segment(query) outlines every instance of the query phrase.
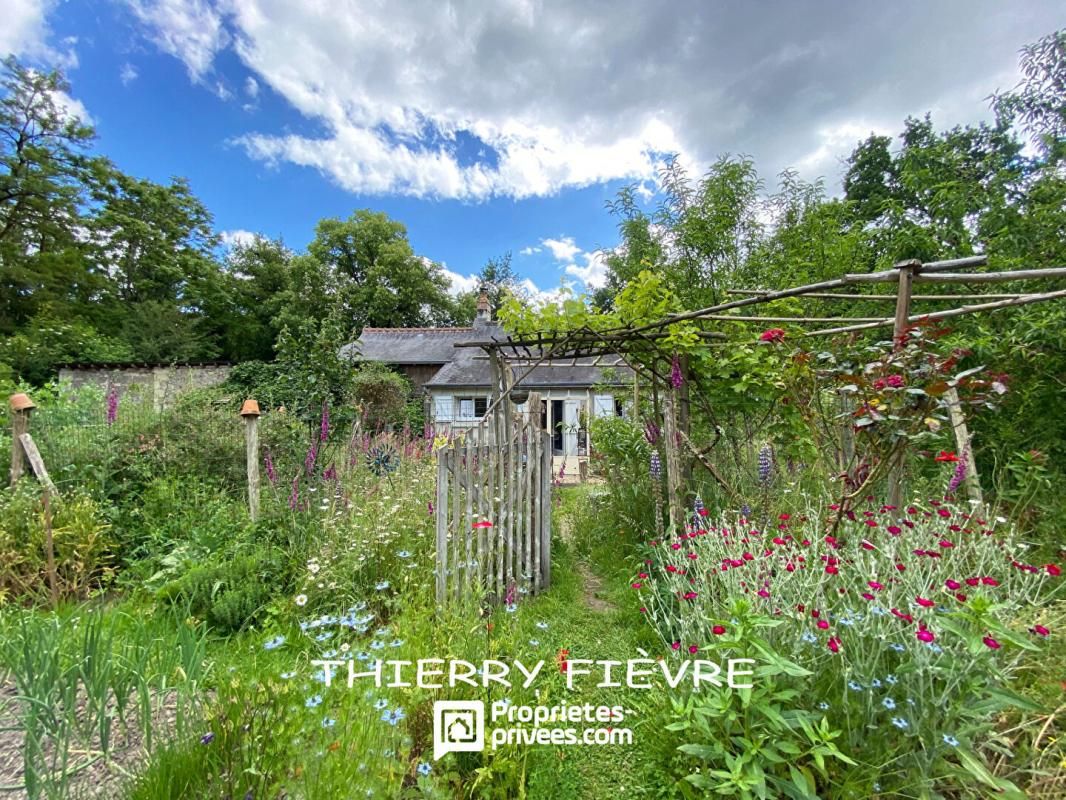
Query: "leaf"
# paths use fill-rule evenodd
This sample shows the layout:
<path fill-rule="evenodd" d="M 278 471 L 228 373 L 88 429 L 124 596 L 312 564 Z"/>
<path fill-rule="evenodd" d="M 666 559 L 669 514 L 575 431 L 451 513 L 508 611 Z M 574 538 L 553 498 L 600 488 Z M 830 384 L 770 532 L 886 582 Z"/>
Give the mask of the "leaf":
<path fill-rule="evenodd" d="M 994 788 L 998 788 L 997 782 L 991 774 L 981 759 L 974 753 L 968 749 L 959 747 L 955 750 L 964 768 L 972 775 L 983 783 Z"/>
<path fill-rule="evenodd" d="M 987 691 L 991 697 L 1000 701 L 1006 705 L 1016 707 L 1023 710 L 1035 713 L 1046 713 L 1046 709 L 1035 702 L 1022 696 L 1001 688 L 989 688 Z"/>

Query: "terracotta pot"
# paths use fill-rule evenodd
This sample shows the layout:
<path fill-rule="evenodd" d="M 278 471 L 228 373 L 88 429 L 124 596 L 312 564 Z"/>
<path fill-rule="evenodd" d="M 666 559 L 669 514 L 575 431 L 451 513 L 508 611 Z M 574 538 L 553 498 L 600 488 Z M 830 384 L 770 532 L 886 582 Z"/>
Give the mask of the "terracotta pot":
<path fill-rule="evenodd" d="M 9 399 L 9 404 L 12 411 L 23 411 L 33 409 L 37 407 L 26 393 L 18 393 L 13 395 Z"/>
<path fill-rule="evenodd" d="M 241 417 L 260 417 L 260 410 L 257 401 L 253 399 L 246 399 L 243 404 L 240 413 Z"/>

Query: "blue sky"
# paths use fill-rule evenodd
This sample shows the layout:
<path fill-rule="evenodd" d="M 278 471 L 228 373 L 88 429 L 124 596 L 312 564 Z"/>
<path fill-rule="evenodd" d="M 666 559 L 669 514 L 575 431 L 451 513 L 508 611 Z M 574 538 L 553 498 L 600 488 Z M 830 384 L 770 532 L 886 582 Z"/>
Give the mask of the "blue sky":
<path fill-rule="evenodd" d="M 599 249 L 616 244 L 615 221 L 604 208 L 620 187 L 637 181 L 650 192 L 663 153 L 677 151 L 696 172 L 722 152 L 751 154 L 765 179 L 790 166 L 838 191 L 842 158 L 870 131 L 896 133 L 906 115 L 930 112 L 941 126 L 988 118 L 987 95 L 1017 82 L 1017 49 L 1061 25 L 1061 8 L 1054 3 L 943 2 L 758 4 L 683 2 L 659 6 L 639 0 L 570 3 L 529 0 L 478 2 L 284 2 L 280 0 L 7 0 L 0 49 L 37 64 L 63 66 L 71 83 L 70 109 L 90 117 L 98 132 L 98 149 L 128 173 L 161 181 L 185 175 L 229 239 L 255 232 L 304 248 L 317 220 L 369 206 L 405 223 L 415 251 L 447 266 L 459 287 L 490 258 L 512 251 L 516 269 L 542 291 L 569 280 L 579 292 L 603 279 Z"/>

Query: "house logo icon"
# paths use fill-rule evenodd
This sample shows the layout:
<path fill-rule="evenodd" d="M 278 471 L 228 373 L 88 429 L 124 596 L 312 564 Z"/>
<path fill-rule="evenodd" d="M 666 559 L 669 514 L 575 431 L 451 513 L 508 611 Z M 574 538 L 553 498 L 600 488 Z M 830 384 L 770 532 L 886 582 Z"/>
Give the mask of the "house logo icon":
<path fill-rule="evenodd" d="M 434 760 L 439 759 L 448 752 L 480 752 L 484 747 L 485 710 L 483 701 L 441 700 L 435 702 L 433 707 L 434 729 Z"/>

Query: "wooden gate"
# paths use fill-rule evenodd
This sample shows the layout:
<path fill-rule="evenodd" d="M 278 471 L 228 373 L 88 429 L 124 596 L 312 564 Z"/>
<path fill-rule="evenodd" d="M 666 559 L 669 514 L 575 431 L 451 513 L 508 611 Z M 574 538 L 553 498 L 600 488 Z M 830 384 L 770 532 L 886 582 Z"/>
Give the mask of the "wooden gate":
<path fill-rule="evenodd" d="M 436 591 L 439 604 L 465 595 L 485 596 L 496 602 L 514 602 L 520 594 L 535 594 L 547 588 L 550 582 L 552 454 L 549 434 L 539 428 L 539 414 L 511 414 L 496 410 L 478 425 L 467 430 L 454 431 L 455 439 L 437 451 L 438 462 L 436 508 Z M 539 409 L 540 401 L 534 393 L 526 407 Z"/>

